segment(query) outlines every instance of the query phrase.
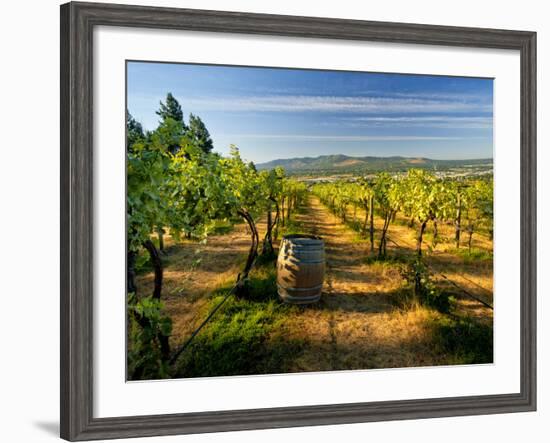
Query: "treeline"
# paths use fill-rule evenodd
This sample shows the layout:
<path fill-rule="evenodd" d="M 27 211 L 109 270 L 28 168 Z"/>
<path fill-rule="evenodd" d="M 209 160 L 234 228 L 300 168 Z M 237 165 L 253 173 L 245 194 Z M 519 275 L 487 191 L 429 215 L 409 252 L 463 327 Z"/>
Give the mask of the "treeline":
<path fill-rule="evenodd" d="M 231 146 L 228 158 L 213 152 L 213 144 L 206 126 L 198 116 L 190 115 L 189 124 L 185 123 L 181 106 L 170 93 L 157 112 L 160 117 L 159 125 L 154 131 L 144 132 L 142 126 L 128 113 L 127 126 L 127 264 L 130 319 L 132 323 L 131 338 L 132 343 L 128 359 L 130 376 L 135 379 L 169 376 L 169 365 L 172 353 L 168 339 L 171 333 L 171 320 L 162 315 L 163 262 L 161 254 L 153 239 L 157 233 L 161 249 L 163 234 L 168 230 L 176 243 L 184 237 L 205 240 L 220 220 L 231 223 L 246 222 L 251 236 L 249 252 L 244 267 L 236 278 L 235 291 L 238 296 L 246 296 L 248 276 L 259 254 L 274 255 L 273 241 L 278 226 L 288 219 L 305 194 L 306 186 L 286 177 L 282 168 L 258 172 L 252 162 L 247 163 L 241 157 L 237 147 Z M 137 297 L 135 278 L 136 259 L 143 252 L 147 253 L 154 268 L 154 289 L 152 294 Z M 266 217 L 267 227 L 260 252 L 260 240 L 256 222 L 262 216 Z"/>
<path fill-rule="evenodd" d="M 200 117 L 190 113 L 188 125 L 185 122 L 183 112 L 180 104 L 172 94 L 168 92 L 165 102 L 160 102 L 160 108 L 155 112 L 160 118 L 159 126 L 153 131 L 144 131 L 141 123 L 135 120 L 131 113 L 127 111 L 127 127 L 126 138 L 127 150 L 131 151 L 136 143 L 144 142 L 152 143 L 155 138 L 157 143 L 162 143 L 170 152 L 174 153 L 180 148 L 181 142 L 181 138 L 184 137 L 197 147 L 206 153 L 210 153 L 213 148 L 213 143 L 208 130 Z"/>

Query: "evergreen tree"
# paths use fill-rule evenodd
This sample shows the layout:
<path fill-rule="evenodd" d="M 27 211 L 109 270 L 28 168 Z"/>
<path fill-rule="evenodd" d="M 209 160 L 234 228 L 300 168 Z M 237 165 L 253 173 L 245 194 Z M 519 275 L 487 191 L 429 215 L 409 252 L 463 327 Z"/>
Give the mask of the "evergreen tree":
<path fill-rule="evenodd" d="M 188 130 L 183 118 L 183 112 L 179 103 L 172 93 L 168 92 L 164 103 L 160 101 L 160 108 L 155 113 L 161 117 L 158 128 L 154 131 L 151 137 L 153 144 L 161 145 L 167 147 L 169 151 L 175 154 L 180 148 L 181 143 Z"/>
<path fill-rule="evenodd" d="M 177 122 L 181 122 L 185 130 L 186 129 L 185 124 L 183 120 L 183 112 L 181 107 L 179 103 L 175 97 L 169 92 L 166 97 L 165 104 L 161 100 L 159 110 L 155 112 L 161 117 L 161 124 L 165 122 L 167 118 L 171 118 Z"/>
<path fill-rule="evenodd" d="M 195 145 L 201 149 L 206 153 L 210 153 L 213 148 L 213 143 L 210 136 L 209 132 L 206 127 L 202 120 L 197 116 L 191 113 L 189 120 L 189 127 L 186 135 L 188 136 L 190 140 L 194 142 Z"/>
<path fill-rule="evenodd" d="M 142 125 L 137 121 L 133 117 L 127 109 L 127 135 L 126 139 L 127 149 L 128 152 L 132 151 L 132 147 L 135 143 L 139 141 L 144 141 L 145 137 Z"/>
<path fill-rule="evenodd" d="M 161 123 L 156 130 L 151 133 L 150 138 L 153 147 L 162 150 L 167 150 L 173 154 L 176 154 L 180 149 L 185 140 L 186 127 L 184 125 L 181 121 L 177 121 L 170 117 L 166 117 Z"/>

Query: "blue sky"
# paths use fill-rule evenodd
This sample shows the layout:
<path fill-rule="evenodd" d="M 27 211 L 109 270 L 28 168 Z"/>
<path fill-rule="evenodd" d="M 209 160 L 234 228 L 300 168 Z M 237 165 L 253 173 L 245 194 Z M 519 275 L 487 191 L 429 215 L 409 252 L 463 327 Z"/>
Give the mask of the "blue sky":
<path fill-rule="evenodd" d="M 140 62 L 129 62 L 127 71 L 128 111 L 149 130 L 157 128 L 159 103 L 169 91 L 177 98 L 187 119 L 190 112 L 201 117 L 211 134 L 215 151 L 226 155 L 230 144 L 238 145 L 244 159 L 260 163 L 273 159 L 338 154 L 358 156 L 388 156 L 427 157 L 437 159 L 489 158 L 493 156 L 493 81 L 489 79 L 334 71 L 195 65 Z"/>

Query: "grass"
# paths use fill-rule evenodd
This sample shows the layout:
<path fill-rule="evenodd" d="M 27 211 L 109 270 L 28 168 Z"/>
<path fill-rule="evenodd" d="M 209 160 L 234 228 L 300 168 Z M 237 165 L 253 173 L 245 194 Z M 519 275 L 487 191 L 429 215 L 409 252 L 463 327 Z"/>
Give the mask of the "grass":
<path fill-rule="evenodd" d="M 245 299 L 231 299 L 197 337 L 194 343 L 179 359 L 176 377 L 198 377 L 355 369 L 381 368 L 480 363 L 492 362 L 492 326 L 478 324 L 475 320 L 455 318 L 406 298 L 410 288 L 404 285 L 391 297 L 395 304 L 378 313 L 355 311 L 355 305 L 346 301 L 346 297 L 325 299 L 319 305 L 303 306 L 282 305 L 277 299 L 274 264 L 267 263 L 255 269 L 251 275 L 249 296 Z M 370 263 L 374 272 L 383 274 L 402 261 L 385 260 Z M 221 300 L 226 291 L 222 290 L 212 295 L 204 316 Z"/>
<path fill-rule="evenodd" d="M 293 306 L 285 305 L 278 301 L 275 282 L 276 274 L 273 266 L 266 265 L 255 270 L 251 275 L 249 287 L 250 293 L 246 299 L 232 297 L 222 309 L 208 323 L 178 360 L 176 374 L 180 377 L 198 377 L 238 375 L 279 372 L 284 372 L 285 362 L 293 356 L 299 349 L 298 343 L 283 343 L 275 341 L 269 345 L 268 340 L 272 331 L 278 327 L 287 314 L 297 309 Z M 208 313 L 223 300 L 228 288 L 224 288 L 212 295 L 207 309 Z"/>
<path fill-rule="evenodd" d="M 234 227 L 234 223 L 228 220 L 219 220 L 214 222 L 214 224 L 211 228 L 211 234 L 216 235 L 223 235 L 233 231 Z"/>
<path fill-rule="evenodd" d="M 248 298 L 229 298 L 179 358 L 174 377 L 199 377 L 356 369 L 404 367 L 483 363 L 492 362 L 492 313 L 481 306 L 458 299 L 460 310 L 453 308 L 449 314 L 437 311 L 434 307 L 419 304 L 411 297 L 399 271 L 410 256 L 414 246 L 414 230 L 399 222 L 391 225 L 389 234 L 402 248 L 388 241 L 388 255 L 382 261 L 368 255 L 368 242 L 313 201 L 309 206 L 293 212 L 291 220 L 279 229 L 278 238 L 288 234 L 315 233 L 325 238 L 328 264 L 324 293 L 320 303 L 309 306 L 282 305 L 276 293 L 274 258 L 258 260 L 250 276 Z M 163 296 L 166 302 L 166 312 L 175 321 L 171 343 L 174 348 L 184 342 L 231 288 L 247 254 L 250 236 L 244 225 L 238 225 L 227 235 L 221 225 L 219 234 L 200 247 L 191 240 L 175 245 L 168 239 Z M 451 240 L 437 246 L 437 254 L 425 254 L 437 268 L 452 278 L 459 273 L 488 288 L 492 288 L 491 251 L 483 243 L 474 243 L 471 255 L 466 247 L 456 250 Z M 138 289 L 152 285 L 152 272 L 143 270 L 138 280 Z M 440 226 L 441 238 L 449 239 L 453 226 Z M 480 289 L 463 281 L 457 280 L 475 294 Z M 266 224 L 260 219 L 258 226 L 262 239 Z M 433 282 L 443 288 L 446 282 L 438 280 Z M 203 260 L 194 269 L 192 264 L 199 258 Z"/>
<path fill-rule="evenodd" d="M 441 351 L 449 356 L 449 361 L 453 364 L 468 364 L 493 363 L 493 330 L 492 325 L 482 324 L 469 317 L 461 318 L 455 318 L 447 316 L 440 319 L 434 326 L 434 339 Z"/>
<path fill-rule="evenodd" d="M 140 250 L 137 255 L 136 260 L 136 268 L 135 266 L 136 275 L 144 275 L 150 273 L 154 271 L 154 267 L 148 252 L 144 250 Z M 164 269 L 165 268 L 171 265 L 171 258 L 161 253 L 161 258 Z M 156 244 L 156 245 L 158 249 L 158 244 Z"/>
<path fill-rule="evenodd" d="M 464 261 L 465 264 L 470 264 L 478 262 L 488 261 L 492 262 L 493 258 L 493 252 L 485 250 L 476 248 L 472 248 L 470 252 L 467 247 L 463 248 L 453 250 L 453 253 Z"/>
<path fill-rule="evenodd" d="M 255 303 L 240 300 L 231 302 L 231 306 L 225 308 L 224 312 L 218 313 L 184 353 L 178 364 L 178 375 L 184 377 L 233 375 L 257 373 L 258 362 L 261 358 L 261 345 L 274 321 L 276 307 L 273 302 L 262 304 L 261 308 Z M 221 300 L 221 296 L 214 299 L 212 305 L 218 304 Z"/>
<path fill-rule="evenodd" d="M 293 218 L 289 220 L 285 220 L 285 226 L 279 228 L 279 239 L 286 235 L 292 235 L 303 234 L 307 232 L 307 230 L 304 226 L 304 224 L 297 220 Z"/>
<path fill-rule="evenodd" d="M 365 264 L 383 268 L 393 267 L 400 266 L 409 262 L 410 258 L 402 254 L 397 253 L 392 255 L 387 254 L 386 256 L 379 257 L 376 248 L 375 252 L 371 255 L 366 256 L 362 259 Z"/>

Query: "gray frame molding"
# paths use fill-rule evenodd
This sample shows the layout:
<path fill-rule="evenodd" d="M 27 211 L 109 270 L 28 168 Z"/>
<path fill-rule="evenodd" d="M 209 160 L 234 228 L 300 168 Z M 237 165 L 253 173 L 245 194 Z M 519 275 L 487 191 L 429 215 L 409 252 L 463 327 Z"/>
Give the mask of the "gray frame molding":
<path fill-rule="evenodd" d="M 319 425 L 527 411 L 536 410 L 536 33 L 530 32 L 319 18 L 88 3 L 69 3 L 61 6 L 61 286 L 61 437 L 70 441 L 115 438 Z M 520 52 L 521 64 L 521 392 L 517 394 L 327 405 L 161 415 L 100 418 L 93 418 L 93 351 L 92 338 L 93 226 L 92 63 L 93 27 L 98 25 L 291 36 L 487 48 L 512 49 Z"/>

